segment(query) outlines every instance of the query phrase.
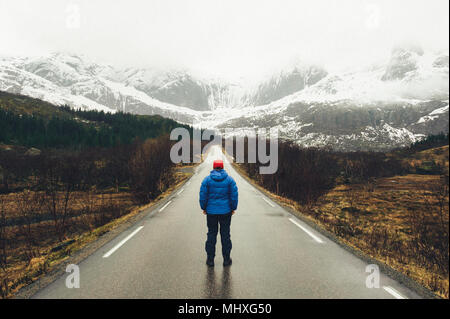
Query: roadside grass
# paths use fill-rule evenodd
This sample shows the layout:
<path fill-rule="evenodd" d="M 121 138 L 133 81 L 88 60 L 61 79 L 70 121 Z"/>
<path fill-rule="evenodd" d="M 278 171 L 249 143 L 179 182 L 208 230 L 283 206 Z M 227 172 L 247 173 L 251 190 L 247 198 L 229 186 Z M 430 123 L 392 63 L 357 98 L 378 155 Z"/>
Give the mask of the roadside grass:
<path fill-rule="evenodd" d="M 425 150 L 415 153 L 403 159 L 403 162 L 409 166 L 411 170 L 416 172 L 418 174 L 432 174 L 442 170 L 448 173 L 449 171 L 449 144 L 444 146 L 438 147 Z"/>
<path fill-rule="evenodd" d="M 167 196 L 183 182 L 193 174 L 183 166 L 178 166 L 174 174 L 175 182 L 159 196 L 146 205 L 140 205 L 132 200 L 132 196 L 129 192 L 90 194 L 77 193 L 76 196 L 78 200 L 74 201 L 72 209 L 78 212 L 84 207 L 83 200 L 90 201 L 93 207 L 90 214 L 79 214 L 69 218 L 67 222 L 68 226 L 64 241 L 59 242 L 52 229 L 52 220 L 41 221 L 37 220 L 21 226 L 13 225 L 6 227 L 6 235 L 9 244 L 6 263 L 0 266 L 0 298 L 11 298 L 23 287 L 32 283 L 48 273 L 76 253 L 105 234 L 132 219 Z M 17 211 L 12 209 L 19 194 L 2 195 L 7 218 L 17 217 Z"/>
<path fill-rule="evenodd" d="M 308 219 L 338 237 L 340 241 L 406 275 L 443 298 L 449 298 L 448 251 L 448 229 L 449 225 L 448 196 L 444 200 L 444 206 L 440 211 L 438 199 L 435 195 L 435 190 L 443 185 L 439 175 L 425 175 L 413 174 L 375 179 L 369 183 L 355 184 L 340 184 L 319 199 L 315 204 L 307 206 L 268 191 L 249 178 L 238 163 L 233 166 L 254 185 L 270 195 L 281 204 L 290 207 L 295 213 Z M 418 239 L 418 232 L 423 232 L 434 235 L 426 238 L 432 242 L 423 242 Z M 438 250 L 432 245 L 439 241 L 445 241 L 447 253 L 443 250 Z"/>
<path fill-rule="evenodd" d="M 442 256 L 442 251 L 430 252 L 436 247 L 430 243 L 424 250 L 430 250 L 426 255 L 418 246 L 427 244 L 417 239 L 417 227 L 421 227 L 420 231 L 428 231 L 443 237 L 434 240 L 448 240 L 448 225 L 449 221 L 448 208 L 443 211 L 442 217 L 436 208 L 438 204 L 432 192 L 433 188 L 441 183 L 439 175 L 410 175 L 376 179 L 368 192 L 367 185 L 339 185 L 320 200 L 315 207 L 307 208 L 301 206 L 301 211 L 311 216 L 327 229 L 338 235 L 342 239 L 376 259 L 409 276 L 416 281 L 443 297 L 448 298 L 449 290 L 448 263 L 448 241 L 447 243 L 447 256 Z M 442 265 L 442 261 L 447 265 L 447 269 Z M 438 263 L 436 262 L 439 258 L 443 259 Z"/>

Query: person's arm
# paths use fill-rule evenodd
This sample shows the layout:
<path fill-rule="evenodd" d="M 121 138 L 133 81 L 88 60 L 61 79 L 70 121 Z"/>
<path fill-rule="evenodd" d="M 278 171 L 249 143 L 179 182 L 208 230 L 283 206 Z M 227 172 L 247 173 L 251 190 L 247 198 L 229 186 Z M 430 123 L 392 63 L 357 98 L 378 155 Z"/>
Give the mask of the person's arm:
<path fill-rule="evenodd" d="M 206 212 L 207 203 L 208 197 L 208 178 L 205 178 L 202 183 L 200 189 L 199 200 L 200 206 L 204 213 Z"/>
<path fill-rule="evenodd" d="M 230 177 L 231 180 L 230 185 L 230 198 L 232 214 L 237 209 L 238 203 L 238 188 L 234 179 Z"/>

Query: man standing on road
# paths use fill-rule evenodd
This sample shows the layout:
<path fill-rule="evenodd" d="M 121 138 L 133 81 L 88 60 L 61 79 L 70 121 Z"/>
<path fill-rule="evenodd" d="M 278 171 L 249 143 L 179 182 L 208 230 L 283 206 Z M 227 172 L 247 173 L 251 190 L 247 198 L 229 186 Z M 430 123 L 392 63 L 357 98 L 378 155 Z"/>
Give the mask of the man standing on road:
<path fill-rule="evenodd" d="M 218 230 L 220 224 L 220 232 L 222 248 L 223 261 L 223 266 L 230 266 L 232 263 L 230 256 L 232 245 L 230 237 L 230 230 L 231 216 L 234 214 L 238 204 L 238 189 L 234 180 L 223 168 L 223 160 L 215 160 L 213 164 L 213 169 L 207 177 L 202 182 L 200 190 L 200 205 L 203 212 L 207 217 L 207 228 L 208 226 L 207 240 L 205 244 L 205 248 L 207 255 L 207 259 L 206 264 L 210 267 L 214 266 L 215 249 Z"/>

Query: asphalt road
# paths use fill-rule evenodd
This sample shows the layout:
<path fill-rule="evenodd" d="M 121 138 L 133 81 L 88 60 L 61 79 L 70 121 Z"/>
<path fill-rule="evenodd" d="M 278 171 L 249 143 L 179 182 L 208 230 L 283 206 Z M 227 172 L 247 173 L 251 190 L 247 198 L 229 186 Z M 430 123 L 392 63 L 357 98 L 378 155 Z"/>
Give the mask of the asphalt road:
<path fill-rule="evenodd" d="M 367 275 L 365 262 L 296 218 L 258 191 L 236 172 L 226 160 L 219 147 L 210 151 L 209 156 L 187 183 L 158 206 L 147 213 L 146 217 L 95 252 L 79 264 L 80 274 L 80 288 L 66 288 L 66 274 L 35 294 L 32 298 L 387 298 L 421 298 L 416 293 L 381 273 L 379 288 L 366 288 Z M 199 207 L 198 194 L 201 182 L 212 168 L 212 159 L 224 158 L 225 168 L 235 179 L 239 189 L 239 206 L 232 219 L 231 230 L 233 266 L 223 268 L 219 237 L 216 249 L 216 267 L 208 268 L 205 263 L 206 218 Z"/>

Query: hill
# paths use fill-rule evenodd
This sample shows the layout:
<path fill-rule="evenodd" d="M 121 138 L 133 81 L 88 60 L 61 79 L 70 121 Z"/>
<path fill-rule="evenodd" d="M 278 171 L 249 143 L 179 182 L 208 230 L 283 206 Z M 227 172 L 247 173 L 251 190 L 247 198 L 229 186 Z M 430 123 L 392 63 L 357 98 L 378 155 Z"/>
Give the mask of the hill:
<path fill-rule="evenodd" d="M 0 143 L 41 148 L 60 148 L 109 147 L 130 143 L 137 138 L 143 139 L 152 138 L 169 133 L 173 128 L 183 126 L 175 121 L 156 115 L 136 115 L 121 113 L 107 113 L 95 110 L 91 111 L 74 110 L 67 106 L 59 107 L 41 100 L 25 96 L 0 91 Z"/>

